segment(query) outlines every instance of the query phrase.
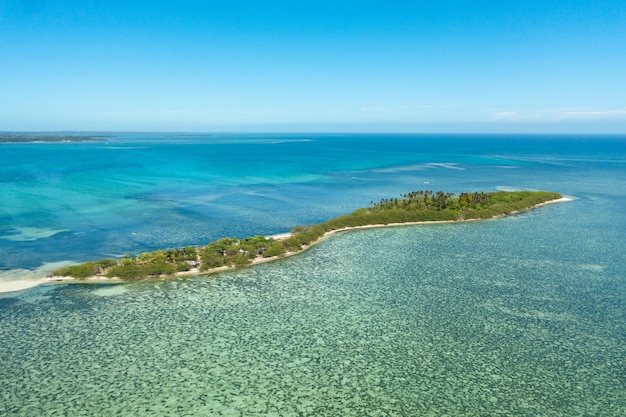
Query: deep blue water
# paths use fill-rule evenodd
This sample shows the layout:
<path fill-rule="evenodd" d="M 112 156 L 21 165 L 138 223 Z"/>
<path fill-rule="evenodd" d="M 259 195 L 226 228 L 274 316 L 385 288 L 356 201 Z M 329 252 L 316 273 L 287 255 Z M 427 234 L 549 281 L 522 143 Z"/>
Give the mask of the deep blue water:
<path fill-rule="evenodd" d="M 28 271 L 60 261 L 82 261 L 208 241 L 222 237 L 286 232 L 294 225 L 316 223 L 387 197 L 423 188 L 455 192 L 506 189 L 539 189 L 560 192 L 575 199 L 497 221 L 352 232 L 329 240 L 295 258 L 223 275 L 117 286 L 47 285 L 0 295 L 0 415 L 507 415 L 620 416 L 626 414 L 626 153 L 626 136 L 474 135 L 353 135 L 271 134 L 212 135 L 120 134 L 101 143 L 0 144 L 0 270 L 0 283 L 28 278 Z"/>

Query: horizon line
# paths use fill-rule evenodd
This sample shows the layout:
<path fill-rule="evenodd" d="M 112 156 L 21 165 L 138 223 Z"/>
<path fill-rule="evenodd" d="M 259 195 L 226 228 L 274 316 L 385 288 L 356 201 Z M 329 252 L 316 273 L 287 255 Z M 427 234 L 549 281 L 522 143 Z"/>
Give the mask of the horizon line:
<path fill-rule="evenodd" d="M 366 134 L 415 135 L 524 135 L 591 135 L 614 136 L 626 136 L 626 132 L 552 132 L 548 131 L 516 132 L 499 131 L 494 132 L 450 131 L 408 131 L 404 132 L 390 131 L 352 131 L 330 130 L 309 131 L 305 130 L 293 130 L 287 131 L 275 130 L 212 130 L 78 130 L 68 129 L 66 130 L 0 130 L 0 135 L 9 134 L 37 134 L 41 135 L 62 134 L 174 134 L 200 135 L 213 134 Z"/>

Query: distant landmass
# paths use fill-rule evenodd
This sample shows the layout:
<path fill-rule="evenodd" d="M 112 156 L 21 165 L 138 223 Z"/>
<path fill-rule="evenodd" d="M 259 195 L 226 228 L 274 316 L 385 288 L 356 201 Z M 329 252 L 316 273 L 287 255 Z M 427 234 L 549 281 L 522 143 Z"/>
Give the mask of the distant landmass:
<path fill-rule="evenodd" d="M 102 141 L 111 136 L 106 135 L 74 134 L 68 133 L 67 134 L 61 133 L 41 133 L 37 132 L 29 133 L 16 133 L 0 132 L 0 143 L 19 143 L 42 142 L 79 142 Z"/>

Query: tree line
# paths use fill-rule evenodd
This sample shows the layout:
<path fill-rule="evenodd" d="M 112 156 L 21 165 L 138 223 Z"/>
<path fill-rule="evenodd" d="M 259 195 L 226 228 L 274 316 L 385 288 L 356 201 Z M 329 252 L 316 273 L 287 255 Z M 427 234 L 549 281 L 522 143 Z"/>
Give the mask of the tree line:
<path fill-rule="evenodd" d="M 486 208 L 490 203 L 490 198 L 487 193 L 482 192 L 462 193 L 457 196 L 453 193 L 440 191 L 434 192 L 430 190 L 420 190 L 400 195 L 401 198 L 383 198 L 377 203 L 372 202 L 370 203 L 374 208 L 387 209 L 398 207 L 413 210 L 427 210 L 434 211 L 448 209 L 457 210 L 461 210 L 469 208 Z"/>

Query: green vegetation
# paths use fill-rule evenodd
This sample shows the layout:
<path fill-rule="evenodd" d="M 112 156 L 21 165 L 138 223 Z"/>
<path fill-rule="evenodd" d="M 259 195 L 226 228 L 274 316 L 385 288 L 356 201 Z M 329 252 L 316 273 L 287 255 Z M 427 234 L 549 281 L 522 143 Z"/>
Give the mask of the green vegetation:
<path fill-rule="evenodd" d="M 76 142 L 97 141 L 101 141 L 110 136 L 102 135 L 54 134 L 46 133 L 14 133 L 0 132 L 0 143 L 18 143 L 41 142 Z"/>
<path fill-rule="evenodd" d="M 79 279 L 101 274 L 108 270 L 108 269 L 116 266 L 119 262 L 112 259 L 103 259 L 103 260 L 64 267 L 58 269 L 54 271 L 54 274 L 60 276 L 71 276 Z"/>
<path fill-rule="evenodd" d="M 462 193 L 457 196 L 451 193 L 424 191 L 417 191 L 402 195 L 400 198 L 383 199 L 377 203 L 371 202 L 370 207 L 359 209 L 350 214 L 343 215 L 320 224 L 294 227 L 291 231 L 291 236 L 281 240 L 258 236 L 248 237 L 244 239 L 224 238 L 197 248 L 189 246 L 181 249 L 159 250 L 140 254 L 135 257 L 127 256 L 117 261 L 109 259 L 61 268 L 53 272 L 56 276 L 67 276 L 82 279 L 95 275 L 119 278 L 123 280 L 133 280 L 171 275 L 196 268 L 201 271 L 208 271 L 223 267 L 231 268 L 248 266 L 255 259 L 279 257 L 289 253 L 299 252 L 316 241 L 326 233 L 360 226 L 429 221 L 455 221 L 491 218 L 530 208 L 536 205 L 563 197 L 559 193 L 526 191 L 507 192 L 503 191 L 486 193 L 482 192 Z"/>
<path fill-rule="evenodd" d="M 197 264 L 197 248 L 189 246 L 182 249 L 176 249 L 160 250 L 140 254 L 133 258 L 127 256 L 116 262 L 114 266 L 107 270 L 103 275 L 109 277 L 117 277 L 124 280 L 131 280 L 143 278 L 150 276 L 172 275 L 178 272 L 188 271 Z"/>

